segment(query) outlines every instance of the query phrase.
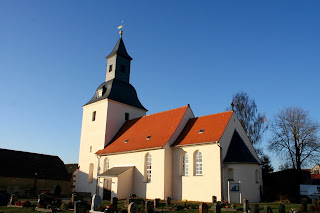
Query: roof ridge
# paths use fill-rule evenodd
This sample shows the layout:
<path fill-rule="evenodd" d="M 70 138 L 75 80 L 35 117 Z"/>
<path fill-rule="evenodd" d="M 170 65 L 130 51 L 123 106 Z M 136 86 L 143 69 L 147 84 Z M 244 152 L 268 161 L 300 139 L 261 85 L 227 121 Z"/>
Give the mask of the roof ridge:
<path fill-rule="evenodd" d="M 172 109 L 160 112 L 155 113 L 148 115 L 143 116 L 140 118 L 150 116 L 158 114 L 167 113 L 167 112 L 179 109 L 187 107 L 186 108 L 190 107 L 188 106 L 190 105 L 185 105 L 187 106 L 184 106 Z"/>
<path fill-rule="evenodd" d="M 196 117 L 195 118 L 207 117 L 208 116 L 216 115 L 224 113 L 231 112 L 233 113 L 233 111 L 226 111 L 224 112 L 216 113 L 202 116 Z"/>
<path fill-rule="evenodd" d="M 17 152 L 26 153 L 40 155 L 47 156 L 56 157 L 60 158 L 58 157 L 60 156 L 47 154 L 39 153 L 32 152 L 26 151 L 22 151 L 18 150 L 8 149 L 0 148 L 0 150 L 12 151 Z"/>

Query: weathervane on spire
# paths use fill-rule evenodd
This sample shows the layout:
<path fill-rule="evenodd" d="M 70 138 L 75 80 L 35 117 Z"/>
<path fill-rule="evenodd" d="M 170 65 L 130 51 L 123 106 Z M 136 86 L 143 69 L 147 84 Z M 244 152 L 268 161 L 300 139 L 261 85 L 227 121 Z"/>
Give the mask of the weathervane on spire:
<path fill-rule="evenodd" d="M 121 21 L 121 25 L 117 27 L 119 28 L 117 29 L 121 30 L 119 31 L 120 37 L 122 37 L 123 31 L 121 29 L 126 25 L 122 22 L 124 21 Z"/>

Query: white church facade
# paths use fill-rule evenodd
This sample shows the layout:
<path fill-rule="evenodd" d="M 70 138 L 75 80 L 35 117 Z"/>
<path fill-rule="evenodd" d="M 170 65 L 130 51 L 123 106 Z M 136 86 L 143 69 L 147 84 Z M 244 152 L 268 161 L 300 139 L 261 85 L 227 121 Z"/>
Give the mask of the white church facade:
<path fill-rule="evenodd" d="M 259 202 L 262 185 L 262 175 L 260 161 L 237 117 L 233 111 L 229 111 L 200 117 L 195 117 L 189 105 L 174 109 L 149 115 L 145 115 L 147 111 L 140 102 L 133 86 L 129 83 L 131 58 L 127 52 L 121 36 L 115 47 L 107 59 L 106 81 L 98 87 L 92 99 L 83 108 L 83 116 L 81 134 L 79 158 L 79 171 L 77 176 L 76 187 L 76 192 L 89 192 L 93 194 L 98 194 L 105 199 L 112 197 L 123 199 L 128 198 L 130 194 L 134 194 L 138 197 L 150 199 L 170 197 L 174 200 L 185 200 L 211 202 L 212 196 L 216 196 L 218 200 L 228 200 L 234 203 L 240 203 L 240 199 L 247 199 L 251 202 Z"/>

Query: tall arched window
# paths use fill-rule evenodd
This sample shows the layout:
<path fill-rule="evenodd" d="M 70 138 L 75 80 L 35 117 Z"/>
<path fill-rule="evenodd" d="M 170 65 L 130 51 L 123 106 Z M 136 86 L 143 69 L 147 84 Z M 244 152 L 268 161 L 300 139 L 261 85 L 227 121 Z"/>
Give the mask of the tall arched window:
<path fill-rule="evenodd" d="M 196 151 L 194 155 L 195 171 L 195 175 L 201 175 L 203 174 L 202 169 L 202 153 L 200 151 Z"/>
<path fill-rule="evenodd" d="M 188 166 L 189 168 L 188 163 L 188 154 L 187 152 L 183 152 L 181 158 L 181 175 L 186 176 L 184 175 L 188 175 Z"/>
<path fill-rule="evenodd" d="M 93 176 L 94 164 L 92 163 L 90 163 L 89 168 L 88 179 L 88 183 L 92 183 L 93 181 Z"/>
<path fill-rule="evenodd" d="M 151 173 L 152 157 L 150 153 L 147 153 L 145 157 L 145 182 L 151 182 Z"/>
<path fill-rule="evenodd" d="M 106 158 L 105 160 L 104 171 L 110 170 L 109 169 L 109 158 Z"/>

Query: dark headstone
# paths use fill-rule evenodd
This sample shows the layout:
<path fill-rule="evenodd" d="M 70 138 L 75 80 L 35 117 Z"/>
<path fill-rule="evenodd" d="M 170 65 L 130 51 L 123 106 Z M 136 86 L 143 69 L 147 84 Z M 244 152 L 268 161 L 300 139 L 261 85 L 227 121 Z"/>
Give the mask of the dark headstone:
<path fill-rule="evenodd" d="M 155 198 L 157 199 L 154 199 L 154 207 L 157 208 L 158 208 L 160 203 L 160 199 L 159 198 Z"/>
<path fill-rule="evenodd" d="M 76 193 L 72 193 L 71 200 L 71 202 L 74 206 L 74 202 L 79 201 L 80 200 L 78 195 Z"/>
<path fill-rule="evenodd" d="M 259 205 L 257 204 L 252 204 L 251 207 L 251 212 L 254 213 L 259 213 Z"/>
<path fill-rule="evenodd" d="M 243 199 L 243 211 L 244 213 L 248 213 L 249 209 L 249 201 L 247 199 Z"/>
<path fill-rule="evenodd" d="M 114 208 L 117 209 L 118 199 L 117 197 L 112 197 L 111 202 L 112 205 L 113 203 Z"/>
<path fill-rule="evenodd" d="M 264 206 L 264 213 L 273 213 L 272 209 L 270 209 L 272 208 L 268 206 Z"/>
<path fill-rule="evenodd" d="M 87 213 L 88 211 L 88 206 L 87 202 L 80 201 L 76 201 L 74 204 L 74 213 Z"/>
<path fill-rule="evenodd" d="M 128 213 L 138 213 L 138 206 L 133 202 L 131 202 L 128 206 Z"/>
<path fill-rule="evenodd" d="M 146 201 L 145 204 L 145 213 L 153 213 L 154 211 L 154 206 L 153 202 L 150 201 Z"/>
<path fill-rule="evenodd" d="M 202 202 L 199 204 L 199 213 L 208 213 L 208 205 L 206 203 Z"/>
<path fill-rule="evenodd" d="M 216 196 L 212 196 L 212 202 L 213 204 L 217 202 L 217 197 Z"/>
<path fill-rule="evenodd" d="M 304 199 L 301 199 L 302 208 L 303 210 L 301 211 L 306 212 L 307 212 L 307 198 L 302 198 Z"/>
<path fill-rule="evenodd" d="M 221 213 L 221 207 L 219 203 L 214 203 L 212 207 L 212 208 L 214 212 L 215 213 Z"/>
<path fill-rule="evenodd" d="M 94 194 L 92 198 L 91 209 L 92 210 L 96 210 L 101 204 L 101 197 L 99 195 L 95 194 Z"/>
<path fill-rule="evenodd" d="M 283 204 L 279 204 L 279 213 L 286 213 L 285 206 Z"/>
<path fill-rule="evenodd" d="M 166 197 L 166 205 L 171 205 L 171 197 Z"/>
<path fill-rule="evenodd" d="M 317 205 L 317 200 L 318 199 L 314 198 L 312 200 L 312 205 Z"/>

